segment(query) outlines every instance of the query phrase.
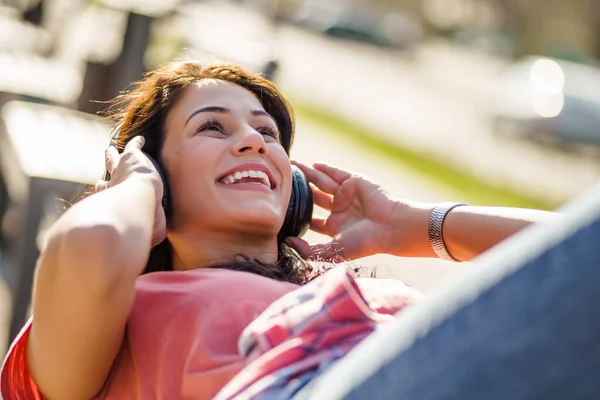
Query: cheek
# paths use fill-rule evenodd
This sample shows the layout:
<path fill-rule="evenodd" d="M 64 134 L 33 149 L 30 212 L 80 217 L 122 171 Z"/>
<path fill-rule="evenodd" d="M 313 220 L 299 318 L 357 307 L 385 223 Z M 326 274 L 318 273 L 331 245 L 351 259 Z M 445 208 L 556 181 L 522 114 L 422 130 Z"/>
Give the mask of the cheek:
<path fill-rule="evenodd" d="M 284 200 L 286 205 L 289 201 L 289 197 L 291 193 L 292 183 L 292 179 L 291 164 L 289 159 L 282 147 L 276 151 L 271 152 L 273 165 L 277 170 L 281 177 L 281 186 L 282 200 Z"/>
<path fill-rule="evenodd" d="M 172 193 L 173 197 L 172 201 L 175 206 L 179 205 L 184 210 L 191 206 L 196 209 L 204 209 L 204 206 L 199 207 L 200 204 L 209 203 L 214 184 L 213 179 L 213 174 L 220 156 L 219 150 L 214 148 L 209 151 L 205 151 L 207 146 L 204 147 L 192 145 L 190 146 L 184 146 L 178 150 L 172 160 L 169 174 Z"/>

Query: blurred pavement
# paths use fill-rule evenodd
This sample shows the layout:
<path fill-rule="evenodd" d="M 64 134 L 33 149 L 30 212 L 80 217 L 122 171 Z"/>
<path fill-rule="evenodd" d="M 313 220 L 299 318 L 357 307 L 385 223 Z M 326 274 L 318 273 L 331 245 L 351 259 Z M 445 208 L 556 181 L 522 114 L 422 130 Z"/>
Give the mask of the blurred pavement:
<path fill-rule="evenodd" d="M 600 171 L 600 164 L 595 160 L 547 149 L 525 141 L 502 139 L 494 135 L 485 112 L 488 101 L 495 90 L 492 78 L 498 66 L 489 61 L 487 66 L 479 61 L 479 57 L 461 59 L 458 54 L 446 58 L 427 47 L 405 60 L 399 55 L 386 52 L 376 48 L 340 43 L 334 40 L 327 40 L 292 29 L 282 29 L 280 39 L 285 45 L 280 45 L 281 68 L 277 77 L 280 86 L 284 91 L 315 105 L 324 107 L 367 126 L 373 126 L 373 133 L 429 153 L 490 180 L 533 194 L 561 202 L 576 196 L 597 181 Z M 452 52 L 452 45 L 442 50 Z M 438 49 L 444 46 L 434 43 Z"/>

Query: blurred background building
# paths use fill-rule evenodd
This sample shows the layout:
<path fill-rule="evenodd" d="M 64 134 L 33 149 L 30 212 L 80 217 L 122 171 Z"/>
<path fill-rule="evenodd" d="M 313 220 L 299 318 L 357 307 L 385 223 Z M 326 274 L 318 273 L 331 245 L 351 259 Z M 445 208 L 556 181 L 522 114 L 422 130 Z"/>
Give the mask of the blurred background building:
<path fill-rule="evenodd" d="M 600 166 L 600 2 L 593 0 L 183 0 L 0 0 L 0 270 L 4 279 L 7 335 L 12 336 L 23 320 L 31 290 L 31 275 L 37 254 L 43 246 L 45 230 L 65 208 L 58 198 L 69 200 L 79 184 L 92 183 L 102 175 L 104 147 L 108 144 L 109 121 L 96 116 L 110 99 L 155 66 L 177 58 L 192 57 L 207 63 L 223 60 L 238 63 L 273 80 L 296 106 L 298 133 L 292 156 L 304 162 L 324 161 L 370 176 L 396 196 L 426 201 L 456 200 L 470 203 L 555 209 L 596 183 Z M 373 264 L 427 292 L 475 267 L 432 260 L 400 260 L 380 256 L 357 262 Z M 311 242 L 323 239 L 310 234 Z"/>

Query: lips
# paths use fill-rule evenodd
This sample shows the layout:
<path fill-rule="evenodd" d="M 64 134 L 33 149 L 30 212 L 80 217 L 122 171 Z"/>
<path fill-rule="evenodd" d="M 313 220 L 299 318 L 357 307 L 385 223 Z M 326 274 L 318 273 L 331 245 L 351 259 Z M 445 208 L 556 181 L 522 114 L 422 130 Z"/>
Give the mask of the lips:
<path fill-rule="evenodd" d="M 229 170 L 218 178 L 217 182 L 227 185 L 232 185 L 241 183 L 263 185 L 272 190 L 276 187 L 273 177 L 268 167 L 263 164 L 255 163 L 245 163 L 237 166 Z"/>

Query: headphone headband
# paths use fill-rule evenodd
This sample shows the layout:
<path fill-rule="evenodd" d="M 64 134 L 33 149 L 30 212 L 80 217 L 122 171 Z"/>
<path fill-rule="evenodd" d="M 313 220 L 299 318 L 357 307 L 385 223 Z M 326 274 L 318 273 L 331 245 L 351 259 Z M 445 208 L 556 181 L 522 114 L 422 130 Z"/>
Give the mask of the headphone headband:
<path fill-rule="evenodd" d="M 118 141 L 123 125 L 124 124 L 120 123 L 114 127 L 111 131 L 110 136 L 110 146 L 112 146 L 117 147 L 118 143 Z"/>

